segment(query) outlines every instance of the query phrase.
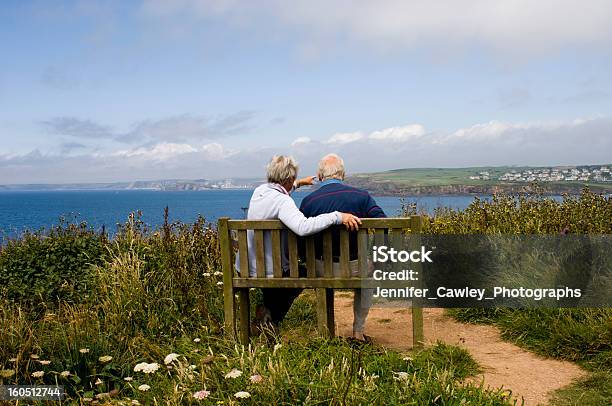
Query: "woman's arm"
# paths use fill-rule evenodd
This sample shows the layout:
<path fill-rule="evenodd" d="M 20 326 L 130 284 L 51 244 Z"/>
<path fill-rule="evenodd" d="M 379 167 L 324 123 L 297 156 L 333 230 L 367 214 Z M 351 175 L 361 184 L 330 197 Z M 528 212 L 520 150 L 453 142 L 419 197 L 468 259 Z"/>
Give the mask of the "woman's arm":
<path fill-rule="evenodd" d="M 343 224 L 343 217 L 341 213 L 336 211 L 329 213 L 321 214 L 315 217 L 306 218 L 301 211 L 300 211 L 291 197 L 286 196 L 280 206 L 278 216 L 283 223 L 296 234 L 300 236 L 305 236 L 317 233 L 335 224 Z"/>

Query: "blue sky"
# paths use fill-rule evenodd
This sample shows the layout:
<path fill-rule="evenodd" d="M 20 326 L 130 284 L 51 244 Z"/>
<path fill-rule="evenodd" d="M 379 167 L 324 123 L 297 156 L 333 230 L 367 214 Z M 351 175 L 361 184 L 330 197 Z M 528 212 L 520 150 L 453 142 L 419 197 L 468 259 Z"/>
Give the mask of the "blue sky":
<path fill-rule="evenodd" d="M 165 1 L 5 1 L 0 6 L 0 142 L 0 183 L 50 183 L 175 178 L 262 177 L 265 163 L 273 153 L 295 154 L 305 172 L 313 172 L 318 157 L 332 151 L 344 156 L 350 173 L 406 167 L 444 167 L 490 165 L 540 165 L 609 163 L 612 149 L 612 24 L 612 4 L 608 1 L 449 1 L 284 1 L 187 0 Z"/>

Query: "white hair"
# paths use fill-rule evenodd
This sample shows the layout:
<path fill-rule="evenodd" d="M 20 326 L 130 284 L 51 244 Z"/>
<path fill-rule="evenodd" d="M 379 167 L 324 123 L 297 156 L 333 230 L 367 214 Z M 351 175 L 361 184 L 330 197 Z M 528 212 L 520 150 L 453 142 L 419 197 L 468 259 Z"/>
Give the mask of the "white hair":
<path fill-rule="evenodd" d="M 334 178 L 338 179 L 343 180 L 345 176 L 345 170 L 344 163 L 343 159 L 336 154 L 331 153 L 325 156 L 319 161 L 318 170 L 318 175 L 321 180 L 324 180 Z"/>
<path fill-rule="evenodd" d="M 294 180 L 297 176 L 298 168 L 298 164 L 292 156 L 274 155 L 267 166 L 267 178 L 268 182 L 273 183 L 282 184 L 293 178 Z"/>

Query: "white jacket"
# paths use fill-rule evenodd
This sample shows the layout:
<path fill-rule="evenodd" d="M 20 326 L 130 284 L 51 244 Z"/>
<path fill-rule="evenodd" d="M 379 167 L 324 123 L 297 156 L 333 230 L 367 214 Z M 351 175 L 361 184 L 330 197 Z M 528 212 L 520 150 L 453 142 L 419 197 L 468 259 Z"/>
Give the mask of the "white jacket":
<path fill-rule="evenodd" d="M 299 236 L 305 236 L 317 233 L 335 224 L 342 224 L 342 216 L 340 212 L 327 213 L 308 218 L 304 216 L 286 190 L 279 184 L 268 183 L 257 187 L 254 191 L 249 204 L 247 219 L 252 220 L 277 219 Z M 271 234 L 269 231 L 264 231 L 264 245 L 266 272 L 266 277 L 272 277 L 273 273 Z M 254 234 L 253 230 L 247 230 L 249 265 L 249 273 L 251 277 L 256 277 L 256 260 Z M 281 244 L 282 266 L 283 272 L 288 272 L 289 266 L 288 255 L 287 234 L 285 230 L 281 234 Z M 236 269 L 239 270 L 239 258 L 236 257 Z"/>

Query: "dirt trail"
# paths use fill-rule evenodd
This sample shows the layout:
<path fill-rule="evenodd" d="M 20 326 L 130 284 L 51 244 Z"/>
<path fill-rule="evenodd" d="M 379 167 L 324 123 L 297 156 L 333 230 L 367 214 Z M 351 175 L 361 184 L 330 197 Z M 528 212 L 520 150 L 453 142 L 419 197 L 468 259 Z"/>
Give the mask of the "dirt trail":
<path fill-rule="evenodd" d="M 553 391 L 569 384 L 578 378 L 585 376 L 586 372 L 573 363 L 543 358 L 501 339 L 498 329 L 491 326 L 469 325 L 458 322 L 445 315 L 443 309 L 424 309 L 424 331 L 425 339 L 428 344 L 440 341 L 466 348 L 483 369 L 483 373 L 477 380 L 484 378 L 485 384 L 495 388 L 502 387 L 512 390 L 513 395 L 519 399 L 524 398 L 526 406 L 547 404 Z M 410 309 L 404 308 L 387 308 L 371 308 L 366 327 L 366 334 L 370 335 L 375 343 L 398 350 L 407 350 L 411 348 L 412 336 Z M 335 300 L 335 315 L 337 334 L 341 336 L 349 336 L 352 331 L 352 294 L 337 293 Z"/>

